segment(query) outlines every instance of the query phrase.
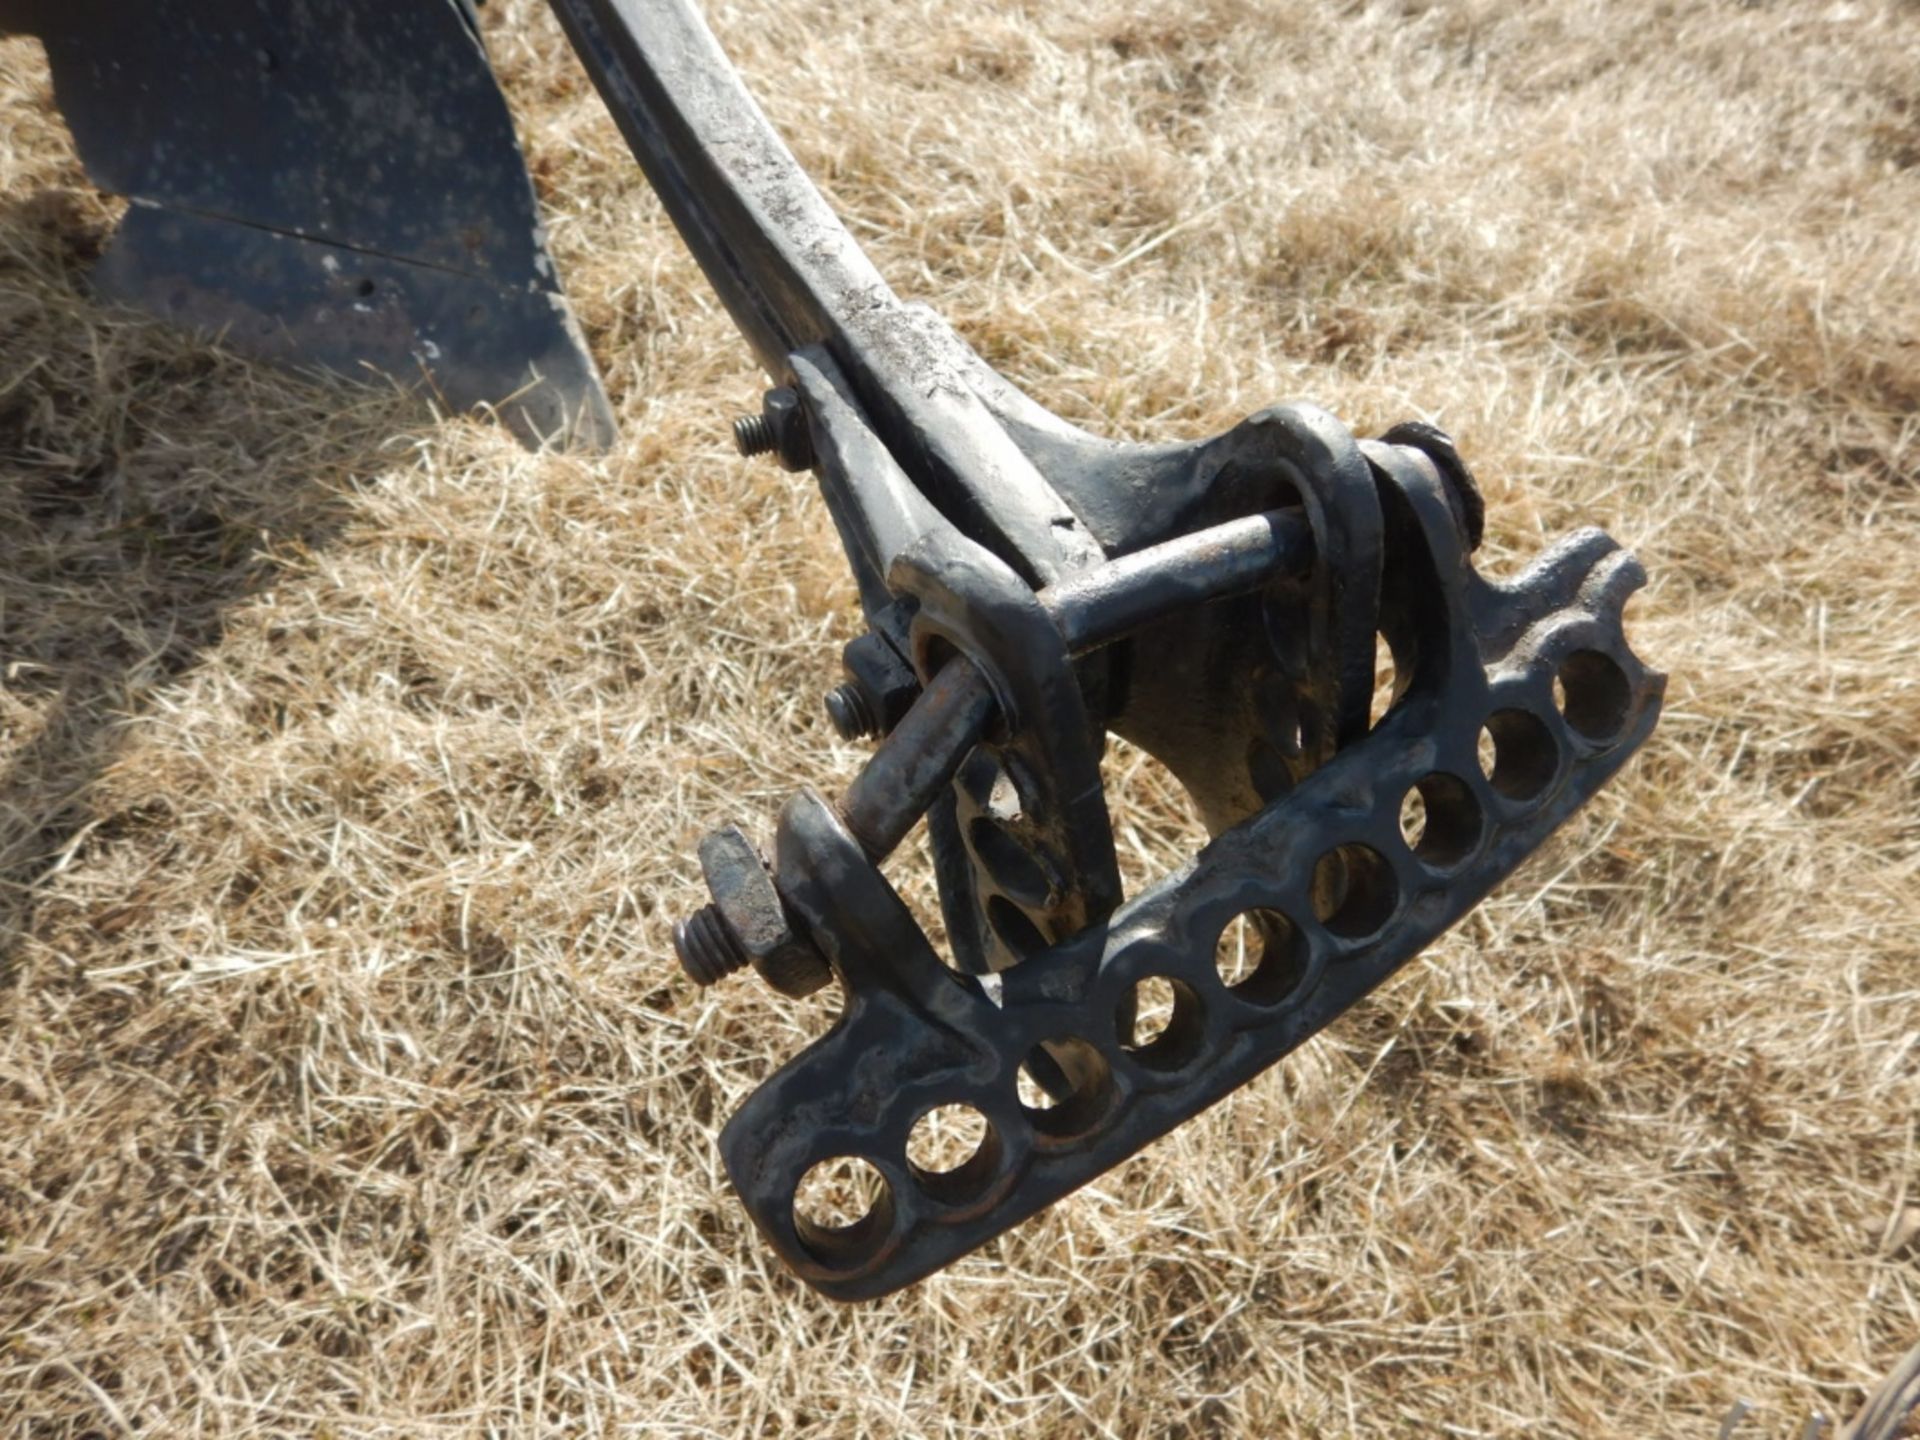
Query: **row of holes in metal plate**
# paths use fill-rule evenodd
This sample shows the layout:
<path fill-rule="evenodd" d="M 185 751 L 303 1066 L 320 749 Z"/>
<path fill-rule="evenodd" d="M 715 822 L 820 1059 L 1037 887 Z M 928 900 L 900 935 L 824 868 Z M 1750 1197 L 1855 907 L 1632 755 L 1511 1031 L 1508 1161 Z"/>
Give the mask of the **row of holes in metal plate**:
<path fill-rule="evenodd" d="M 809 1169 L 795 1191 L 794 1215 L 801 1238 L 823 1261 L 856 1261 L 888 1196 L 888 1183 L 874 1165 L 854 1155 L 823 1160 Z M 960 1204 L 992 1180 L 1000 1139 L 983 1113 L 968 1104 L 934 1106 L 916 1120 L 906 1144 L 907 1171 L 938 1200 Z M 1276 1006 L 1292 997 L 1306 966 L 1305 948 L 1294 922 L 1277 910 L 1255 909 L 1234 918 L 1217 941 L 1215 959 L 1221 982 L 1239 998 Z M 1477 851 L 1488 829 L 1472 787 L 1455 775 L 1436 770 L 1407 788 L 1398 816 L 1402 840 L 1423 866 L 1441 874 L 1460 867 Z M 1398 900 L 1392 865 L 1370 846 L 1351 842 L 1328 851 L 1315 863 L 1314 917 L 1327 932 L 1346 940 L 1364 941 L 1386 924 Z M 1193 1057 L 1185 1051 L 1198 1031 L 1199 994 L 1164 975 L 1141 978 L 1115 1016 L 1115 1041 L 1136 1059 L 1158 1068 L 1178 1068 Z M 1480 732 L 1478 758 L 1488 785 L 1508 800 L 1525 803 L 1542 793 L 1559 767 L 1556 744 L 1547 723 L 1526 709 L 1503 709 L 1490 716 Z M 1617 662 L 1599 652 L 1582 650 L 1564 660 L 1554 680 L 1554 701 L 1571 730 L 1598 747 L 1618 739 L 1630 707 L 1630 687 Z M 1053 1094 L 1033 1077 L 1038 1055 L 1019 1069 L 1016 1087 L 1023 1112 L 1055 1134 L 1073 1127 L 1072 1111 L 1098 1114 L 1097 1090 L 1106 1071 L 1096 1047 L 1080 1037 L 1061 1037 L 1051 1048 L 1082 1056 L 1084 1085 L 1067 1095 Z"/>

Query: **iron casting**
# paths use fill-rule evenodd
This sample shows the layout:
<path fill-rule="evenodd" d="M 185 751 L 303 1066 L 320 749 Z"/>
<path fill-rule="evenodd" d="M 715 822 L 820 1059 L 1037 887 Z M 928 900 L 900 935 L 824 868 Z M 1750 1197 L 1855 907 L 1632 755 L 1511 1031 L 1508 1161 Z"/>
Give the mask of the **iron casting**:
<path fill-rule="evenodd" d="M 751 962 L 787 994 L 837 981 L 842 1007 L 828 1032 L 763 1083 L 727 1123 L 719 1141 L 731 1181 L 767 1241 L 808 1284 L 845 1301 L 881 1295 L 939 1269 L 1078 1187 L 1263 1071 L 1373 989 L 1485 896 L 1626 761 L 1655 725 L 1664 684 L 1626 646 L 1621 612 L 1643 571 L 1600 531 L 1578 532 L 1506 584 L 1475 573 L 1484 502 L 1448 437 L 1417 421 L 1364 441 L 1310 404 L 1277 406 L 1212 439 L 1169 445 L 1114 444 L 1073 427 L 1018 393 L 930 312 L 893 295 L 764 119 L 694 10 L 676 0 L 553 0 L 555 10 L 662 201 L 774 384 L 740 444 L 815 473 L 857 581 L 868 633 L 850 644 L 830 709 L 842 733 L 880 736 L 866 767 L 838 802 L 804 791 L 783 809 L 768 857 L 728 830 L 701 851 L 717 899 L 676 934 L 689 973 L 705 983 Z M 1137 895 L 1123 897 L 1099 761 L 1109 732 L 1145 748 L 1181 780 L 1213 838 L 1190 863 Z M 921 818 L 928 824 L 949 949 L 938 954 L 881 867 Z M 794 1196 L 810 1169 L 845 1156 L 868 1163 L 882 1182 L 865 1217 L 837 1226 L 798 1213 Z M 985 1139 L 957 1169 L 931 1173 L 906 1156 L 915 1123 L 950 1104 L 984 1116 Z M 1229 984 L 1217 963 L 1222 937 L 1247 916 L 1259 961 Z M 1174 1013 L 1151 1039 L 1136 1033 L 1139 985 L 1169 984 Z M 1391 647 L 1397 681 L 1385 716 L 1371 724 L 1377 636 Z M 1410 840 L 1401 818 L 1409 794 L 1424 808 L 1424 828 Z"/>
<path fill-rule="evenodd" d="M 733 1186 L 764 1237 L 801 1279 L 843 1301 L 882 1295 L 955 1261 L 1253 1079 L 1378 986 L 1491 891 L 1626 762 L 1655 726 L 1665 684 L 1626 645 L 1622 606 L 1645 577 L 1633 558 L 1597 529 L 1571 534 L 1515 579 L 1492 581 L 1474 569 L 1485 504 L 1448 436 L 1416 421 L 1366 440 L 1311 404 L 1281 404 L 1208 439 L 1156 445 L 1109 442 L 1054 417 L 993 371 L 927 308 L 897 298 L 808 181 L 686 0 L 552 0 L 553 8 L 651 184 L 771 382 L 760 411 L 735 427 L 740 449 L 815 475 L 855 578 L 867 631 L 848 645 L 828 709 L 840 734 L 874 739 L 872 758 L 837 801 L 807 790 L 786 804 L 765 854 L 736 826 L 700 847 L 714 902 L 675 932 L 685 971 L 702 985 L 749 968 L 789 997 L 837 985 L 841 1007 L 826 1033 L 767 1079 L 726 1123 L 719 1143 Z M 1124 894 L 1100 763 L 1110 734 L 1142 747 L 1178 777 L 1212 838 L 1187 863 L 1137 894 Z M 408 245 L 381 234 L 351 242 L 373 262 L 406 252 L 406 273 L 509 286 L 544 257 L 523 228 L 498 274 L 435 253 L 450 215 L 429 211 Z M 851 1156 L 881 1178 L 865 1217 L 835 1225 L 797 1212 L 795 1193 L 814 1166 Z M 888 858 L 924 819 L 939 885 L 947 953 L 938 952 L 884 873 Z M 984 1117 L 985 1139 L 958 1168 L 931 1172 L 907 1158 L 915 1124 L 951 1104 Z M 561 335 L 556 285 L 527 291 L 548 339 L 526 341 L 501 308 L 474 323 L 509 354 Z M 82 116 L 125 100 L 78 88 L 76 62 L 55 63 Z M 1172 993 L 1171 1017 L 1151 1034 L 1141 1026 L 1142 985 Z M 1375 720 L 1376 646 L 1385 640 L 1396 682 Z M 575 369 L 570 402 L 600 415 L 589 373 Z M 198 228 L 210 203 L 169 205 L 167 222 Z M 446 12 L 448 0 L 394 0 L 393 16 Z M 521 192 L 500 193 L 491 213 L 520 215 Z M 291 282 L 263 279 L 266 314 Z"/>

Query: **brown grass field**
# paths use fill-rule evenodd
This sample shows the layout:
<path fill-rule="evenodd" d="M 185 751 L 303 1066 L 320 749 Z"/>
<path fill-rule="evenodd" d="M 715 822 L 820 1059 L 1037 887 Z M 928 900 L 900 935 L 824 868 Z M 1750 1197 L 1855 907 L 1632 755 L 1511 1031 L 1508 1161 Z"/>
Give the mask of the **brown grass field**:
<path fill-rule="evenodd" d="M 1416 416 L 1451 427 L 1488 493 L 1487 567 L 1507 571 L 1578 523 L 1606 525 L 1653 575 L 1629 614 L 1636 649 L 1672 677 L 1663 727 L 1621 779 L 1453 934 L 1278 1069 L 1056 1208 L 916 1289 L 853 1309 L 818 1299 L 778 1268 L 728 1193 L 712 1141 L 723 1117 L 832 1013 L 744 983 L 701 993 L 679 976 L 668 932 L 702 898 L 693 846 L 717 822 L 764 830 L 791 791 L 844 786 L 864 752 L 834 739 L 817 704 L 858 616 L 828 518 L 810 484 L 732 453 L 725 424 L 763 384 L 536 0 L 503 0 L 486 21 L 572 292 L 625 427 L 610 455 L 528 454 L 484 420 L 436 419 L 386 389 L 298 381 L 90 301 L 83 278 L 114 217 L 78 168 L 32 41 L 0 42 L 0 1432 L 10 1436 L 1715 1436 L 1755 1440 L 1846 1415 L 1920 1332 L 1920 17 L 1914 2 L 1135 0 L 725 0 L 710 18 L 766 107 L 884 271 L 1048 406 L 1117 436 L 1189 437 L 1291 396 L 1315 398 L 1365 435 Z M 1164 871 L 1196 833 L 1161 771 L 1115 752 L 1109 777 L 1132 881 Z M 929 877 L 905 863 L 898 881 L 924 907 Z"/>

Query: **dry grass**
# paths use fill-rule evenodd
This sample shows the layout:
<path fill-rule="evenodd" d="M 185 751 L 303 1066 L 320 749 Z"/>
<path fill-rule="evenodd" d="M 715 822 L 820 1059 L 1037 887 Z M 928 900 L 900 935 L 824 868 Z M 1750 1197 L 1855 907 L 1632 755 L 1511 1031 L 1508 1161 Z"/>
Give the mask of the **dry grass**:
<path fill-rule="evenodd" d="M 307 387 L 89 303 L 81 274 L 109 219 L 74 164 L 32 45 L 0 46 L 0 1431 L 62 1435 L 1705 1435 L 1744 1397 L 1738 1440 L 1847 1411 L 1920 1330 L 1916 1105 L 1920 1077 L 1920 13 L 1910 4 L 1125 0 L 723 4 L 714 26 L 896 285 L 943 308 L 992 360 L 1060 411 L 1125 435 L 1190 436 L 1287 395 L 1313 396 L 1365 432 L 1421 414 L 1454 427 L 1487 486 L 1496 566 L 1589 519 L 1639 548 L 1655 581 L 1633 608 L 1636 644 L 1674 676 L 1665 726 L 1623 780 L 1454 935 L 1278 1071 L 1007 1239 L 910 1292 L 862 1309 L 835 1308 L 779 1273 L 726 1193 L 711 1143 L 717 1123 L 827 1012 L 678 979 L 667 930 L 697 899 L 692 844 L 715 821 L 761 824 L 795 786 L 844 784 L 859 754 L 831 740 L 816 703 L 855 615 L 826 515 L 807 487 L 729 454 L 723 423 L 759 382 L 540 8 L 508 0 L 488 20 L 570 282 L 626 427 L 609 457 L 528 456 L 483 424 L 430 422 L 378 393 Z M 1185 833 L 1150 771 L 1116 769 L 1127 856 L 1146 874 Z"/>

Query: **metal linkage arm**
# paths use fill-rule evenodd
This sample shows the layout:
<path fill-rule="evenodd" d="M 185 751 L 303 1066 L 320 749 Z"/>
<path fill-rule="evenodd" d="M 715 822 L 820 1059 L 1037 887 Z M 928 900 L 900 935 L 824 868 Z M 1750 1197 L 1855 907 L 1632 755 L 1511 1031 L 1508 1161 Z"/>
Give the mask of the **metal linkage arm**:
<path fill-rule="evenodd" d="M 846 376 L 882 441 L 941 506 L 1038 584 L 1099 558 L 1097 547 L 964 380 L 974 360 L 950 330 L 924 309 L 902 305 L 834 215 L 740 82 L 698 14 L 681 0 L 552 0 L 553 7 L 668 213 L 770 376 L 785 376 L 793 353 L 819 344 Z"/>
<path fill-rule="evenodd" d="M 1510 585 L 1483 581 L 1470 563 L 1484 520 L 1479 492 L 1446 435 L 1416 422 L 1365 443 L 1313 406 L 1282 406 L 1192 445 L 1120 446 L 1082 433 L 1019 395 L 931 314 L 894 297 L 768 126 L 695 13 L 679 0 L 551 0 L 651 182 L 777 388 L 739 433 L 742 448 L 815 473 L 852 565 L 870 631 L 849 645 L 829 710 L 844 733 L 885 737 L 839 804 L 805 792 L 786 806 L 769 860 L 736 828 L 715 832 L 700 851 L 714 901 L 675 933 L 684 967 L 703 984 L 748 966 L 789 996 L 838 982 L 846 1002 L 830 1032 L 763 1083 L 727 1124 L 720 1143 L 734 1186 L 767 1239 L 809 1283 L 841 1299 L 877 1295 L 929 1273 L 1070 1191 L 1270 1066 L 1382 981 L 1482 898 L 1624 763 L 1655 725 L 1664 683 L 1626 648 L 1620 614 L 1640 567 L 1597 530 L 1574 535 Z M 1099 763 L 1109 732 L 1149 750 L 1179 778 L 1214 838 L 1191 862 L 1139 894 L 1123 897 Z M 879 867 L 925 817 L 951 954 L 939 957 Z M 864 1216 L 844 1226 L 804 1214 L 795 1195 L 810 1169 L 842 1156 L 866 1161 L 880 1186 Z M 985 1138 L 958 1167 L 935 1172 L 908 1158 L 908 1139 L 931 1111 L 956 1104 L 977 1112 Z M 1377 638 L 1392 648 L 1397 684 L 1384 719 L 1371 722 Z M 1152 1035 L 1137 1026 L 1142 985 L 1171 990 L 1172 1018 Z M 1239 919 L 1252 936 L 1245 964 L 1224 964 L 1221 944 Z"/>

